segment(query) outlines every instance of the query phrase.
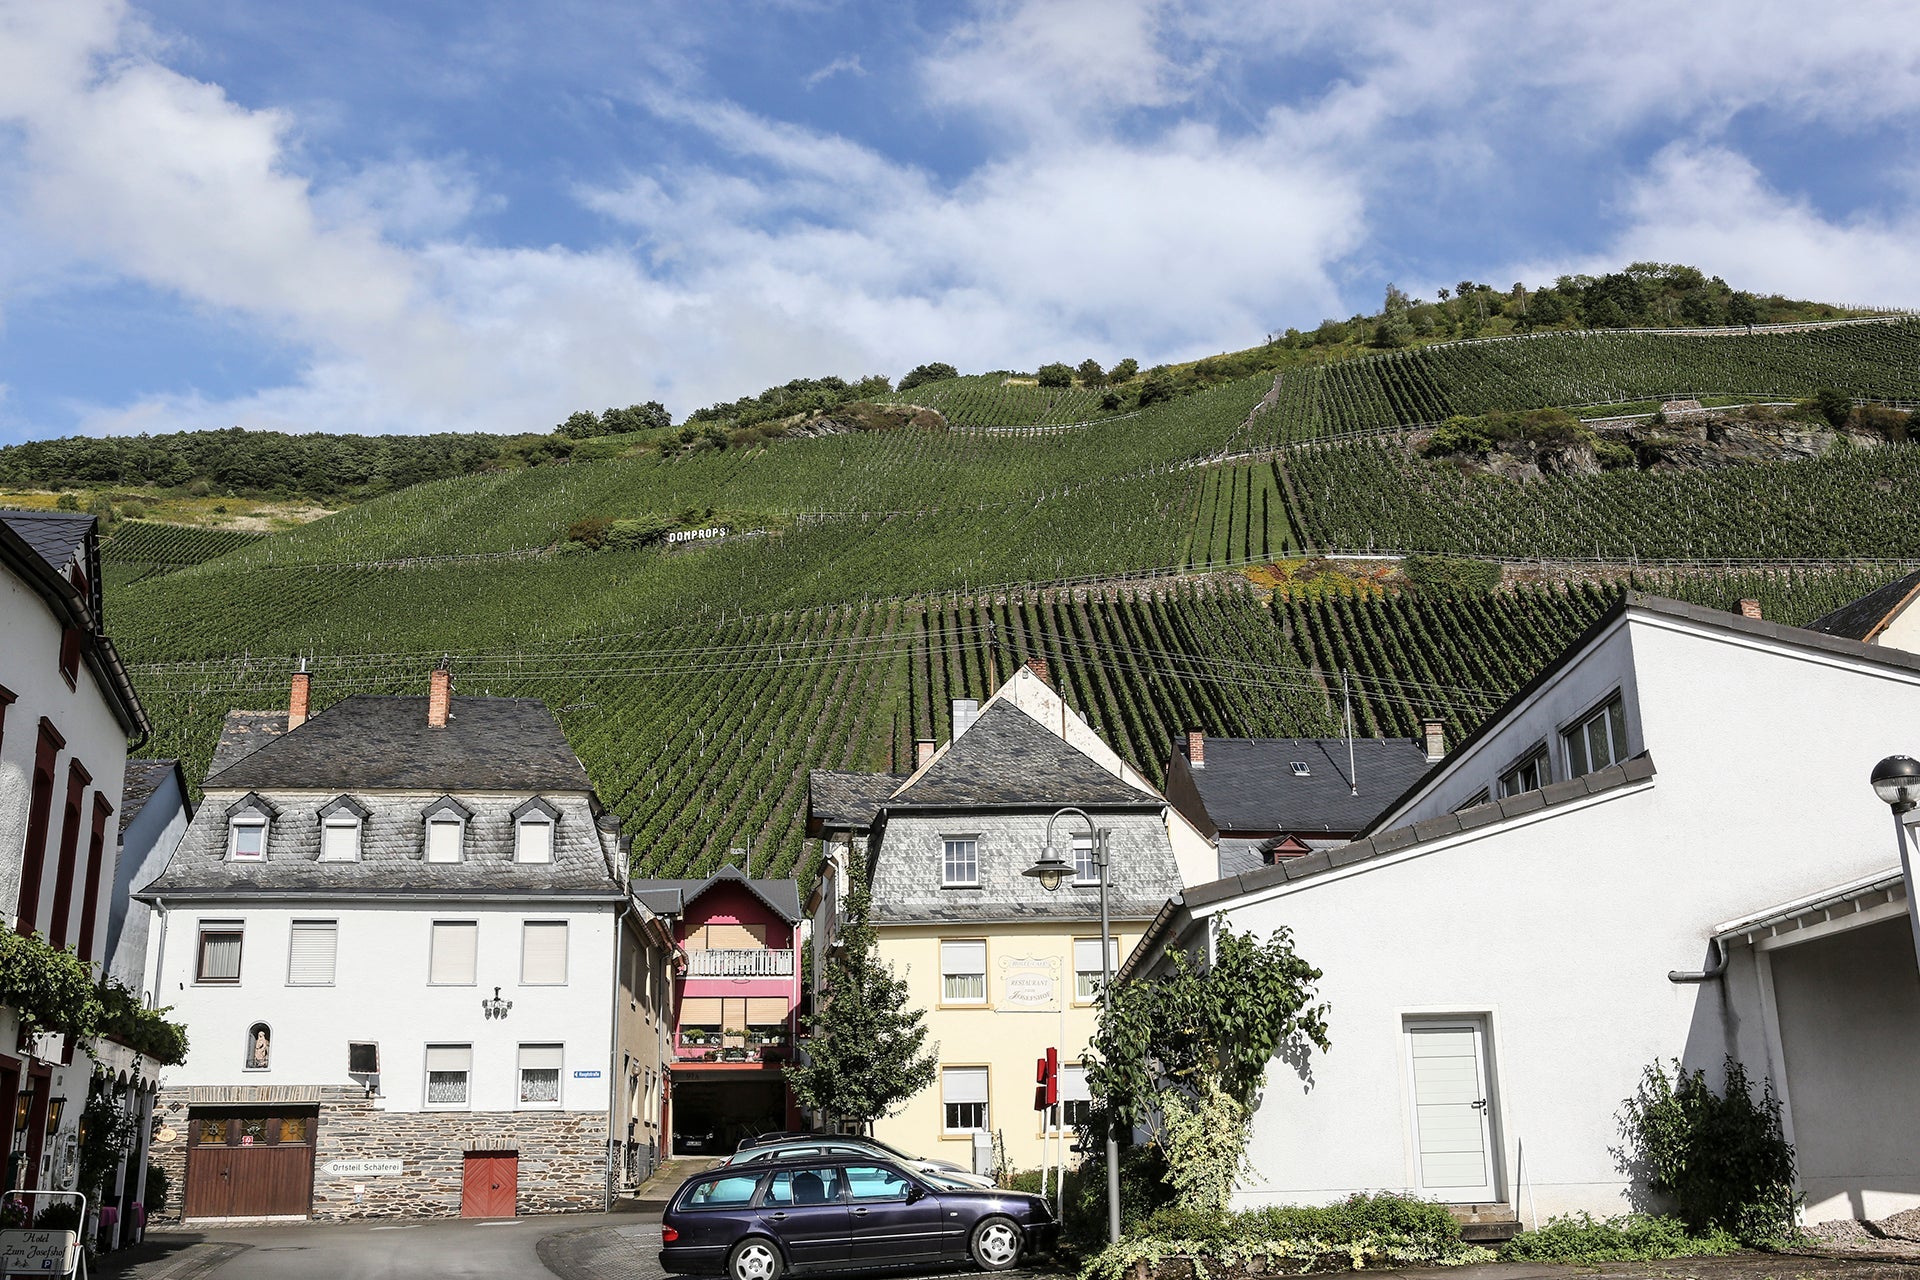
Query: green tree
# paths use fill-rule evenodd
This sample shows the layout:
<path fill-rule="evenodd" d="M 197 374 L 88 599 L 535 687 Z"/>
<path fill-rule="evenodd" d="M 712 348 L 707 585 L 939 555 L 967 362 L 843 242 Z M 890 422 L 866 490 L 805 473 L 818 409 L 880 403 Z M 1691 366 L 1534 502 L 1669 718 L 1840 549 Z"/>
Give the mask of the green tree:
<path fill-rule="evenodd" d="M 869 921 L 870 891 L 857 880 L 846 898 L 843 919 L 822 976 L 821 1006 L 808 1016 L 804 1063 L 786 1069 L 786 1078 L 801 1104 L 834 1118 L 870 1125 L 934 1082 L 937 1057 L 925 1047 L 928 1032 L 921 1010 L 908 1005 L 909 986 L 877 954 L 877 935 Z"/>
<path fill-rule="evenodd" d="M 1109 381 L 1116 384 L 1128 381 L 1137 375 L 1139 369 L 1138 362 L 1134 358 L 1128 357 L 1117 362 L 1109 373 Z"/>
<path fill-rule="evenodd" d="M 919 365 L 901 378 L 897 388 L 899 392 L 904 393 L 923 384 L 952 379 L 961 376 L 953 365 L 942 362 L 933 362 Z"/>
<path fill-rule="evenodd" d="M 586 439 L 596 437 L 604 433 L 600 417 L 591 411 L 581 410 L 573 413 L 555 429 L 557 434 L 573 439 Z"/>
<path fill-rule="evenodd" d="M 1759 318 L 1757 303 L 1753 295 L 1745 291 L 1739 291 L 1732 294 L 1728 304 L 1727 317 L 1730 324 L 1750 326 L 1758 322 Z"/>
<path fill-rule="evenodd" d="M 1815 391 L 1814 405 L 1823 417 L 1835 428 L 1845 427 L 1853 409 L 1852 400 L 1847 394 L 1830 386 L 1822 386 Z"/>
<path fill-rule="evenodd" d="M 1312 1049 L 1329 1050 L 1325 1005 L 1318 1003 L 1315 984 L 1323 974 L 1294 952 L 1290 931 L 1282 928 L 1265 941 L 1224 928 L 1215 937 L 1213 964 L 1202 968 L 1181 951 L 1171 953 L 1168 969 L 1160 976 L 1139 978 L 1115 988 L 1110 1008 L 1103 1008 L 1088 1058 L 1088 1084 L 1101 1109 L 1096 1123 L 1146 1128 L 1167 1154 L 1169 1166 L 1205 1161 L 1176 1183 L 1190 1201 L 1211 1201 L 1240 1167 L 1252 1115 L 1269 1066 L 1277 1055 L 1301 1063 Z"/>
<path fill-rule="evenodd" d="M 1075 372 L 1084 386 L 1093 387 L 1105 385 L 1107 378 L 1106 373 L 1098 361 L 1090 357 L 1080 363 Z"/>
<path fill-rule="evenodd" d="M 1138 403 L 1143 407 L 1162 401 L 1173 399 L 1177 393 L 1171 373 L 1162 366 L 1148 372 L 1140 387 L 1138 395 Z"/>
<path fill-rule="evenodd" d="M 1043 387 L 1058 388 L 1071 386 L 1073 377 L 1073 369 L 1062 362 L 1053 362 L 1041 366 L 1037 374 L 1038 385 Z"/>

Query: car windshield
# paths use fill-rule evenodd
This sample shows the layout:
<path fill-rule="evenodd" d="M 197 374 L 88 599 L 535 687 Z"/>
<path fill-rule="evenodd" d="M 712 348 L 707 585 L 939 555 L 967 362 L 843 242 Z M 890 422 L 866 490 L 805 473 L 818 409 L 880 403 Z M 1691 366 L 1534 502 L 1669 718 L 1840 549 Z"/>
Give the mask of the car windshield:
<path fill-rule="evenodd" d="M 687 1208 L 702 1208 L 741 1205 L 751 1202 L 759 1181 L 759 1174 L 708 1179 L 693 1185 L 685 1201 Z"/>

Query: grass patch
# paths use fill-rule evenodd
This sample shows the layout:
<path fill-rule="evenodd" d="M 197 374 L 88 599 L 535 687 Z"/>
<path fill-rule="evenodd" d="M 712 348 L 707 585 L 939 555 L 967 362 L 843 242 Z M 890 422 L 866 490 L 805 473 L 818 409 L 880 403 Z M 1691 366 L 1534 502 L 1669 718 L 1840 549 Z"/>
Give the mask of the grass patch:
<path fill-rule="evenodd" d="M 1499 1250 L 1500 1260 L 1573 1264 L 1724 1255 L 1740 1251 L 1744 1245 L 1730 1233 L 1717 1229 L 1694 1235 L 1678 1217 L 1640 1214 L 1598 1219 L 1584 1214 L 1555 1218 L 1537 1230 L 1519 1234 Z"/>

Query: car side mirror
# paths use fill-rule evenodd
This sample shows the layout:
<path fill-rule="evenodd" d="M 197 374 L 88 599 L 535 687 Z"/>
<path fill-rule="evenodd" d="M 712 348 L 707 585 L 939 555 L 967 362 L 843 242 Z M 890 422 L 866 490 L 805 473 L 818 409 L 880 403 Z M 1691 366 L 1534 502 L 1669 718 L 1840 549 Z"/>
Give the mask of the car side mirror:
<path fill-rule="evenodd" d="M 925 1188 L 918 1184 L 909 1184 L 906 1194 L 906 1203 L 912 1204 L 924 1199 L 928 1193 Z"/>

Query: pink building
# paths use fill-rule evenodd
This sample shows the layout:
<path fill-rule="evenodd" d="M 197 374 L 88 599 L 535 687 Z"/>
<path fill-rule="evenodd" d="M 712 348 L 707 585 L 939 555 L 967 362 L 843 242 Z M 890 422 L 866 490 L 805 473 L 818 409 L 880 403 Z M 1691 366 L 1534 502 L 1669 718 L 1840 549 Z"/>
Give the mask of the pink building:
<path fill-rule="evenodd" d="M 731 865 L 705 880 L 635 880 L 635 895 L 655 913 L 671 919 L 679 946 L 674 983 L 674 1050 L 663 1125 L 675 1155 L 732 1152 L 743 1136 L 797 1127 L 800 1118 L 784 1077 L 799 1030 L 797 1014 L 802 992 L 798 954 L 802 914 L 795 880 L 753 880 Z"/>

